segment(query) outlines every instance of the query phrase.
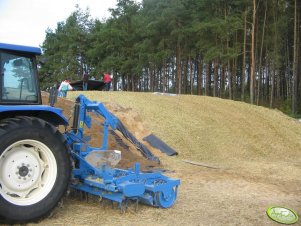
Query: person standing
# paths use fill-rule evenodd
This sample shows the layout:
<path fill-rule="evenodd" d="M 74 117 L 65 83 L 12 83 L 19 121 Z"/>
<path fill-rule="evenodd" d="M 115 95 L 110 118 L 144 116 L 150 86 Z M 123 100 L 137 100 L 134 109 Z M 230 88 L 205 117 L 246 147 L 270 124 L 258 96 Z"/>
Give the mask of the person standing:
<path fill-rule="evenodd" d="M 67 80 L 62 81 L 58 90 L 60 95 L 58 96 L 65 97 L 67 96 L 67 92 L 68 90 L 72 90 L 73 88 L 70 84 L 69 80 L 65 79 Z"/>
<path fill-rule="evenodd" d="M 83 91 L 86 91 L 88 87 L 88 83 L 89 77 L 88 73 L 84 73 L 82 78 L 83 84 Z"/>
<path fill-rule="evenodd" d="M 109 91 L 111 86 L 111 80 L 112 82 L 110 74 L 107 72 L 105 72 L 104 76 L 105 90 L 105 91 Z"/>
<path fill-rule="evenodd" d="M 58 90 L 59 86 L 59 82 L 56 80 L 54 83 L 53 87 L 57 90 Z"/>

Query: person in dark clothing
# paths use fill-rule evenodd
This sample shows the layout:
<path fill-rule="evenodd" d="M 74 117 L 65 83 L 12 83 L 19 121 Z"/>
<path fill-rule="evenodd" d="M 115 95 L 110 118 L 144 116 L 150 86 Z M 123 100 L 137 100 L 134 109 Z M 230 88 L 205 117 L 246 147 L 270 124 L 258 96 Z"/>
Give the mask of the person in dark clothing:
<path fill-rule="evenodd" d="M 59 82 L 56 80 L 54 83 L 53 87 L 56 89 L 60 88 L 59 87 Z"/>
<path fill-rule="evenodd" d="M 82 78 L 83 84 L 83 91 L 86 91 L 88 87 L 88 83 L 89 77 L 88 73 L 84 73 Z"/>
<path fill-rule="evenodd" d="M 105 84 L 105 91 L 109 91 L 110 90 L 111 82 L 111 78 L 109 73 L 107 71 L 104 75 L 104 79 L 103 80 Z"/>

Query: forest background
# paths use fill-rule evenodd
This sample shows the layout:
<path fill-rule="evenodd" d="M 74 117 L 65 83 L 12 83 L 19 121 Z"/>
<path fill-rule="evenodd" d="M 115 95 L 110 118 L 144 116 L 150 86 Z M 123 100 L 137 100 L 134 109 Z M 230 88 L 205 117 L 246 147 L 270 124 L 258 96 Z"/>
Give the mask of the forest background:
<path fill-rule="evenodd" d="M 42 58 L 47 60 L 39 67 L 42 90 L 53 85 L 55 81 L 59 82 L 67 78 L 73 81 L 81 80 L 83 73 L 87 72 L 98 80 L 102 79 L 103 72 L 110 72 L 113 77 L 113 89 L 117 90 L 141 92 L 161 92 L 181 94 L 204 95 L 242 101 L 272 108 L 277 108 L 289 115 L 296 117 L 301 116 L 301 47 L 300 43 L 301 29 L 301 2 L 297 0 L 142 0 L 140 4 L 130 0 L 118 0 L 116 7 L 110 10 L 111 16 L 103 21 L 92 19 L 88 9 L 82 9 L 76 6 L 74 12 L 64 21 L 58 22 L 55 30 L 48 29 L 43 43 L 41 47 L 43 52 Z"/>

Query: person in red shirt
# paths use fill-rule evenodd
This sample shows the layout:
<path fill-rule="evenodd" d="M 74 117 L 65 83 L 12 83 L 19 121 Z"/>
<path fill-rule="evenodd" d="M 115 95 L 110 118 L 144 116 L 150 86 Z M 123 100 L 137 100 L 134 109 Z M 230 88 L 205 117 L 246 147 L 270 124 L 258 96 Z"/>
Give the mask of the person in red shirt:
<path fill-rule="evenodd" d="M 109 91 L 110 90 L 111 82 L 111 78 L 109 73 L 107 72 L 105 73 L 104 74 L 104 79 L 105 87 L 105 91 Z"/>

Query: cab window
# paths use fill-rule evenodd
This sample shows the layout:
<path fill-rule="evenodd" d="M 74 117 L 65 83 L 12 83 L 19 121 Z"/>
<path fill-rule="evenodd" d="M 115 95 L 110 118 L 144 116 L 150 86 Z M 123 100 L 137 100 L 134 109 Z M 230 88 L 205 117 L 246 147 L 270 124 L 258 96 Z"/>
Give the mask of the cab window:
<path fill-rule="evenodd" d="M 36 86 L 36 78 L 34 68 L 34 64 L 32 58 L 24 56 L 20 56 L 9 53 L 1 53 L 1 58 L 2 90 L 2 97 L 1 95 L 2 102 L 37 102 L 38 98 Z"/>

